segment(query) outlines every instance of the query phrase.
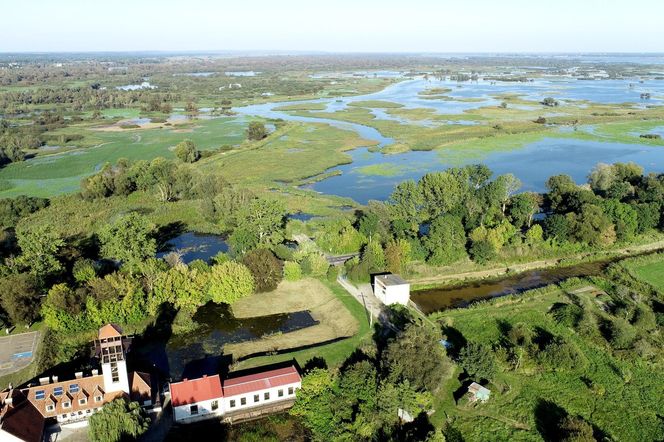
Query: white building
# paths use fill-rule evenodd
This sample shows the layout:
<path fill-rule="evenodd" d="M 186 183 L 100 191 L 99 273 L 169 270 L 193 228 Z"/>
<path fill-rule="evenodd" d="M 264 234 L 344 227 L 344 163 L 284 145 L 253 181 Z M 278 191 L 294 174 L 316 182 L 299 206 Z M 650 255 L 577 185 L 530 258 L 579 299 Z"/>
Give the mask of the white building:
<path fill-rule="evenodd" d="M 248 412 L 269 406 L 283 404 L 294 399 L 297 391 L 301 386 L 301 378 L 295 366 L 290 366 L 263 372 L 227 379 L 222 382 L 218 375 L 183 381 L 170 384 L 171 400 L 174 412 L 174 421 L 180 423 L 186 423 L 214 417 L 227 417 L 236 413 Z"/>
<path fill-rule="evenodd" d="M 380 301 L 386 305 L 398 304 L 407 305 L 410 299 L 410 284 L 398 275 L 394 274 L 388 274 L 384 275 L 378 275 L 374 277 L 374 294 Z"/>

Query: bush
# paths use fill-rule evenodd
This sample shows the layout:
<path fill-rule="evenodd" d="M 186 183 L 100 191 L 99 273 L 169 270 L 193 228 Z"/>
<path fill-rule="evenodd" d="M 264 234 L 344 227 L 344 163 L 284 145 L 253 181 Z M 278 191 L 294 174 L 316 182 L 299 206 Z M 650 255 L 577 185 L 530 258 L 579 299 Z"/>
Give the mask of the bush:
<path fill-rule="evenodd" d="M 283 269 L 284 279 L 287 281 L 296 281 L 302 278 L 302 268 L 297 262 L 287 261 L 284 264 Z"/>
<path fill-rule="evenodd" d="M 272 252 L 266 249 L 257 249 L 249 252 L 242 258 L 242 262 L 250 271 L 254 279 L 255 287 L 257 292 L 266 292 L 276 289 L 283 276 L 283 264 L 276 258 Z"/>
<path fill-rule="evenodd" d="M 495 249 L 493 245 L 487 240 L 481 240 L 473 243 L 470 249 L 470 254 L 473 260 L 477 263 L 483 265 L 496 258 L 497 254 Z"/>
<path fill-rule="evenodd" d="M 554 304 L 549 312 L 556 321 L 561 324 L 573 328 L 577 326 L 583 317 L 584 312 L 582 308 L 574 304 L 561 303 Z"/>
<path fill-rule="evenodd" d="M 492 351 L 489 347 L 479 343 L 469 342 L 466 346 L 462 348 L 459 354 L 459 364 L 466 372 L 470 377 L 475 378 L 490 380 L 496 375 L 496 367 L 495 358 Z"/>

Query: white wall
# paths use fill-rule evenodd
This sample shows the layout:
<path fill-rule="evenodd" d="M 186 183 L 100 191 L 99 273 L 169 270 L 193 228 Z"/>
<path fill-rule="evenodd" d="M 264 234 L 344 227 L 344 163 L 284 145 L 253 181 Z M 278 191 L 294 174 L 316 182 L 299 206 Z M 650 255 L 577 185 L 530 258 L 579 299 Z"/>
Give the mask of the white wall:
<path fill-rule="evenodd" d="M 234 412 L 236 411 L 278 402 L 295 398 L 297 389 L 301 388 L 301 382 L 296 382 L 298 383 L 289 384 L 282 386 L 258 391 L 245 394 L 224 397 L 224 408 L 227 413 Z M 288 391 L 289 387 L 293 387 L 293 394 L 289 396 Z M 259 395 L 259 402 L 254 402 L 254 395 Z M 241 405 L 241 399 L 246 397 L 246 405 Z M 283 389 L 283 396 L 279 398 L 278 391 Z M 264 394 L 269 391 L 269 399 L 266 401 Z M 235 400 L 235 407 L 231 407 L 231 400 Z"/>
<path fill-rule="evenodd" d="M 385 286 L 376 279 L 374 286 L 374 293 L 380 301 L 387 305 L 398 304 L 407 305 L 410 299 L 410 284 L 395 285 Z"/>
<path fill-rule="evenodd" d="M 112 382 L 111 363 L 106 363 L 102 364 L 102 371 L 104 382 L 104 390 L 106 393 L 113 392 L 122 391 L 128 394 L 130 393 L 129 386 L 128 375 L 126 365 L 126 361 L 122 360 L 123 361 L 117 361 L 118 372 L 119 376 L 119 382 Z"/>
<path fill-rule="evenodd" d="M 189 421 L 194 421 L 209 418 L 215 416 L 220 416 L 223 414 L 225 405 L 224 398 L 218 398 L 199 402 L 195 404 L 185 405 L 173 407 L 174 413 L 174 420 L 178 422 Z M 193 416 L 190 412 L 191 405 L 198 405 L 198 413 Z M 212 410 L 212 404 L 215 399 L 218 403 L 218 407 L 216 410 Z"/>
<path fill-rule="evenodd" d="M 9 433 L 5 431 L 0 428 L 0 441 L 5 442 L 23 442 L 23 439 L 20 439 Z"/>

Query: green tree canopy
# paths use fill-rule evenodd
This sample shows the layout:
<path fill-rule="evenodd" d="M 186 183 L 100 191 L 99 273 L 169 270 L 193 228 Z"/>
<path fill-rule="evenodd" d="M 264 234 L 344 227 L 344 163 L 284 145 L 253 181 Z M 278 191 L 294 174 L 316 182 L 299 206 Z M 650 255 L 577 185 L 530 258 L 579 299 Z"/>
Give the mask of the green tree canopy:
<path fill-rule="evenodd" d="M 216 303 L 224 303 L 231 304 L 240 298 L 248 296 L 253 293 L 255 287 L 253 277 L 248 268 L 243 264 L 232 261 L 228 261 L 221 264 L 213 265 L 208 275 L 208 290 L 212 301 Z"/>
<path fill-rule="evenodd" d="M 114 222 L 105 226 L 99 233 L 99 239 L 101 243 L 101 253 L 103 257 L 114 259 L 132 267 L 136 266 L 141 262 L 153 257 L 156 252 L 156 241 L 154 238 L 154 227 L 144 215 L 133 212 L 118 219 Z"/>
<path fill-rule="evenodd" d="M 193 142 L 192 140 L 186 140 L 179 143 L 175 146 L 174 152 L 177 158 L 186 163 L 193 163 L 197 161 L 200 157 L 200 153 Z"/>
<path fill-rule="evenodd" d="M 150 421 L 145 412 L 137 402 L 131 402 L 122 398 L 113 401 L 107 404 L 89 418 L 89 429 L 88 434 L 91 442 L 118 442 L 130 439 L 134 440 L 147 431 Z"/>
<path fill-rule="evenodd" d="M 253 277 L 256 292 L 267 292 L 276 289 L 283 276 L 283 264 L 270 250 L 264 249 L 256 249 L 245 254 L 242 259 L 242 263 L 249 269 Z"/>
<path fill-rule="evenodd" d="M 17 229 L 16 233 L 18 244 L 22 252 L 19 258 L 19 262 L 29 268 L 31 273 L 39 279 L 43 279 L 62 270 L 62 266 L 57 256 L 59 250 L 65 243 L 54 230 L 45 225 L 28 226 L 22 223 Z"/>

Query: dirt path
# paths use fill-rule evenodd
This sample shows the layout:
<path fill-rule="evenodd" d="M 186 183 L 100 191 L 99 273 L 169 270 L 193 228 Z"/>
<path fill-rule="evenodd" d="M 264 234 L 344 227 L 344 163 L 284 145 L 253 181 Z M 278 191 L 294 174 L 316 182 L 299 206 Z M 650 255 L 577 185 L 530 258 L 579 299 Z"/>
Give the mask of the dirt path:
<path fill-rule="evenodd" d="M 559 264 L 563 258 L 557 258 L 555 259 L 539 260 L 526 263 L 503 266 L 492 269 L 477 271 L 464 272 L 446 275 L 410 279 L 411 284 L 443 283 L 469 279 L 482 279 L 490 277 L 502 276 L 508 273 L 513 274 L 535 269 L 553 267 Z M 627 256 L 662 249 L 664 249 L 664 240 L 637 246 L 631 246 L 619 249 L 604 252 L 584 253 L 564 258 L 567 259 L 580 259 L 592 256 L 595 261 L 603 259 L 610 255 Z"/>

